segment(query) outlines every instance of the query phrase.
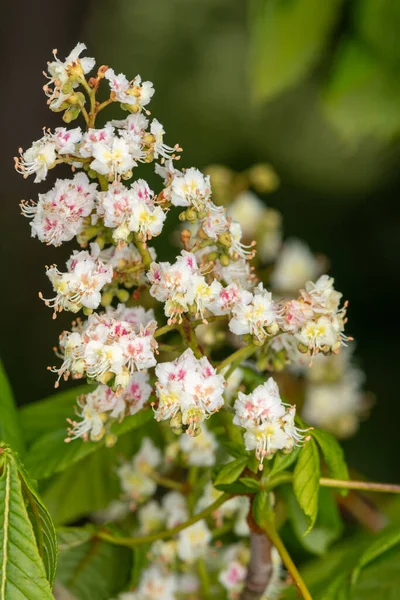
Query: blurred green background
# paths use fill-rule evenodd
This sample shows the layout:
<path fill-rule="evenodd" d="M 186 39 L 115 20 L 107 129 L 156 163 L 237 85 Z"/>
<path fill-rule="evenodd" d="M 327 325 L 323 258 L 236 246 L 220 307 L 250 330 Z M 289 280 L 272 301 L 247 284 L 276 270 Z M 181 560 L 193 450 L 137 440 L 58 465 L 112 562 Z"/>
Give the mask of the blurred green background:
<path fill-rule="evenodd" d="M 41 127 L 61 125 L 57 116 L 48 112 L 41 88 L 45 81 L 41 73 L 55 48 L 65 57 L 78 41 L 84 41 L 99 65 L 105 63 L 133 78 L 138 73 L 154 82 L 156 93 L 150 109 L 167 130 L 167 143 L 179 142 L 184 149 L 182 165 L 202 167 L 217 161 L 240 171 L 257 162 L 272 162 L 283 184 L 267 201 L 284 214 L 285 234 L 304 238 L 314 251 L 329 255 L 337 286 L 350 301 L 348 332 L 357 339 L 357 353 L 368 378 L 366 386 L 378 398 L 371 416 L 354 439 L 345 444 L 350 463 L 371 478 L 399 480 L 398 424 L 400 420 L 397 371 L 398 353 L 397 312 L 400 223 L 398 206 L 400 149 L 400 2 L 387 0 L 103 0 L 58 2 L 25 0 L 3 7 L 2 31 L 1 160 L 2 171 L 1 268 L 2 295 L 1 353 L 19 404 L 33 401 L 51 393 L 54 380 L 45 367 L 54 362 L 52 350 L 61 329 L 69 326 L 71 316 L 63 315 L 54 321 L 37 296 L 38 290 L 48 291 L 43 265 L 55 262 L 61 265 L 71 252 L 71 244 L 49 248 L 30 238 L 28 222 L 20 216 L 19 200 L 33 198 L 50 187 L 49 181 L 37 185 L 14 174 L 12 158 L 19 146 L 27 147 L 41 135 Z"/>

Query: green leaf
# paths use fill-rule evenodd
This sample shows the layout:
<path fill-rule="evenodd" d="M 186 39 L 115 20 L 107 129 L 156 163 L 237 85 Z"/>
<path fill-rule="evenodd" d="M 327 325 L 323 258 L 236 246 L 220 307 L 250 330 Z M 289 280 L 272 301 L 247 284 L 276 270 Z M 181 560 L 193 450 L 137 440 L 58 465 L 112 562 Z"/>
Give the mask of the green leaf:
<path fill-rule="evenodd" d="M 239 477 L 239 482 L 243 484 L 250 491 L 259 491 L 260 489 L 260 481 L 252 478 L 250 477 L 241 477 L 240 479 Z"/>
<path fill-rule="evenodd" d="M 294 85 L 309 72 L 312 67 L 320 60 L 324 49 L 328 44 L 332 29 L 340 13 L 341 0 L 252 0 L 250 18 L 251 69 L 254 93 L 257 100 L 269 100 Z"/>
<path fill-rule="evenodd" d="M 396 68 L 400 67 L 400 39 L 399 35 L 400 25 L 400 3 L 392 0 L 358 0 L 354 22 L 357 31 L 363 40 L 383 62 Z"/>
<path fill-rule="evenodd" d="M 374 55 L 364 44 L 354 39 L 346 39 L 342 43 L 336 54 L 330 77 L 322 96 L 325 115 L 333 126 L 347 139 L 351 141 L 372 136 L 384 142 L 389 141 L 400 133 L 400 112 L 398 108 L 400 103 L 400 83 L 397 73 L 393 72 Z"/>
<path fill-rule="evenodd" d="M 351 588 L 350 600 L 398 600 L 400 587 L 400 572 L 399 568 L 400 560 L 400 551 L 397 547 L 383 554 L 363 569 L 356 585 Z"/>
<path fill-rule="evenodd" d="M 331 491 L 326 489 L 321 488 L 319 493 L 318 506 L 318 515 L 313 529 L 306 535 L 308 527 L 307 520 L 294 495 L 290 493 L 287 498 L 288 504 L 289 516 L 293 531 L 301 545 L 309 552 L 320 555 L 325 553 L 329 546 L 341 536 L 343 530 L 343 526 L 337 506 Z"/>
<path fill-rule="evenodd" d="M 245 448 L 243 443 L 241 444 L 228 440 L 224 440 L 220 437 L 219 440 L 226 451 L 230 455 L 235 458 L 239 458 L 244 457 L 249 455 Z"/>
<path fill-rule="evenodd" d="M 45 479 L 56 473 L 61 472 L 70 466 L 80 461 L 87 456 L 101 449 L 105 444 L 104 438 L 99 442 L 85 442 L 81 439 L 74 440 L 68 443 L 65 442 L 66 432 L 63 428 L 44 435 L 33 444 L 27 457 L 26 466 L 31 475 L 36 479 Z M 143 410 L 134 415 L 126 417 L 122 423 L 114 423 L 111 431 L 118 436 L 137 428 L 141 427 L 154 417 L 152 410 Z"/>
<path fill-rule="evenodd" d="M 132 550 L 112 545 L 94 537 L 85 540 L 88 531 L 84 530 L 80 540 L 78 531 L 73 532 L 72 537 L 75 536 L 76 544 L 71 545 L 70 541 L 66 544 L 60 539 L 59 565 L 57 573 L 57 578 L 77 600 L 108 600 L 119 594 L 124 588 L 128 582 L 132 564 Z M 69 540 L 71 536 L 67 533 Z"/>
<path fill-rule="evenodd" d="M 308 524 L 308 529 L 306 533 L 310 531 L 315 523 L 318 511 L 318 501 L 320 470 L 320 460 L 317 445 L 312 438 L 304 444 L 299 454 L 293 476 L 293 490 L 300 506 L 307 518 Z"/>
<path fill-rule="evenodd" d="M 286 454 L 280 452 L 276 453 L 272 461 L 272 465 L 268 473 L 269 478 L 278 473 L 289 468 L 297 459 L 300 451 L 300 446 L 296 446 L 290 453 Z"/>
<path fill-rule="evenodd" d="M 57 529 L 57 536 L 59 551 L 64 552 L 71 549 L 81 545 L 88 541 L 93 537 L 95 532 L 95 527 L 86 525 L 85 527 L 63 527 Z"/>
<path fill-rule="evenodd" d="M 340 480 L 348 480 L 349 478 L 348 468 L 344 456 L 343 450 L 339 443 L 334 436 L 327 432 L 317 429 L 313 429 L 311 432 L 312 437 L 316 440 L 321 450 L 330 475 L 332 478 Z M 347 495 L 348 490 L 342 490 L 340 492 L 343 496 Z"/>
<path fill-rule="evenodd" d="M 133 564 L 129 586 L 130 588 L 134 588 L 138 585 L 143 571 L 147 566 L 149 562 L 149 557 L 150 545 L 141 545 L 133 548 Z"/>
<path fill-rule="evenodd" d="M 362 569 L 370 563 L 400 543 L 400 527 L 398 526 L 388 528 L 379 533 L 377 537 L 373 541 L 365 550 L 362 554 L 356 567 L 353 571 L 352 578 L 353 585 L 356 582 Z"/>
<path fill-rule="evenodd" d="M 50 513 L 37 492 L 36 483 L 32 481 L 22 465 L 18 463 L 19 475 L 22 483 L 22 487 L 24 496 L 27 500 L 27 506 L 28 514 L 34 530 L 37 545 L 39 553 L 43 561 L 47 577 L 51 586 L 53 586 L 56 574 L 58 547 L 55 529 Z"/>
<path fill-rule="evenodd" d="M 0 442 L 2 441 L 10 445 L 11 448 L 22 456 L 25 451 L 24 438 L 23 438 L 16 407 L 11 387 L 9 382 L 3 365 L 0 360 Z"/>
<path fill-rule="evenodd" d="M 1 448 L 0 464 L 2 471 L 0 479 L 0 546 L 1 550 L 0 563 L 0 599 L 5 600 L 52 600 L 53 596 L 46 575 L 44 565 L 37 546 L 34 530 L 27 512 L 16 460 L 9 449 Z"/>
<path fill-rule="evenodd" d="M 19 416 L 21 427 L 25 441 L 28 445 L 45 434 L 68 426 L 66 420 L 74 415 L 74 408 L 76 404 L 77 397 L 87 393 L 94 389 L 94 386 L 85 384 L 73 387 L 65 391 L 58 392 L 40 401 L 28 404 L 19 409 Z"/>
<path fill-rule="evenodd" d="M 252 509 L 254 518 L 258 526 L 264 530 L 269 530 L 272 522 L 273 524 L 273 516 L 271 506 L 269 500 L 269 496 L 268 492 L 264 491 L 259 491 L 254 497 L 252 505 Z"/>
<path fill-rule="evenodd" d="M 243 471 L 248 461 L 248 457 L 243 457 L 230 462 L 218 469 L 218 471 L 214 480 L 214 485 L 216 486 L 220 484 L 230 484 L 236 481 L 239 477 Z"/>

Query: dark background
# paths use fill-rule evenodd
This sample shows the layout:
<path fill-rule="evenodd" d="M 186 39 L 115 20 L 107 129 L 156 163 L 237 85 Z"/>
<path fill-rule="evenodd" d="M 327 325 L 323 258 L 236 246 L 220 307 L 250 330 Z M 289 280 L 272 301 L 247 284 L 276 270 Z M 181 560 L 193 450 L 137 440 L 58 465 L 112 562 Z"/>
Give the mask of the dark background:
<path fill-rule="evenodd" d="M 55 47 L 64 58 L 78 41 L 84 41 L 98 65 L 106 63 L 133 78 L 137 73 L 154 82 L 156 92 L 151 111 L 164 125 L 169 143 L 178 141 L 184 147 L 183 165 L 201 168 L 211 163 L 223 163 L 239 171 L 261 160 L 273 164 L 281 179 L 281 187 L 268 198 L 268 204 L 283 212 L 285 233 L 306 239 L 313 250 L 329 255 L 336 284 L 350 302 L 348 332 L 357 339 L 357 353 L 367 376 L 366 388 L 376 395 L 376 404 L 368 421 L 364 423 L 355 439 L 344 443 L 351 463 L 369 477 L 394 481 L 400 479 L 398 449 L 400 410 L 398 391 L 399 252 L 400 124 L 400 11 L 383 0 L 341 2 L 334 0 L 335 14 L 323 43 L 305 69 L 276 94 L 253 101 L 258 77 L 251 68 L 256 26 L 246 0 L 120 0 L 63 3 L 43 0 L 33 3 L 27 0 L 4 7 L 1 23 L 2 64 L 1 125 L 1 285 L 2 319 L 0 352 L 19 404 L 30 402 L 52 393 L 54 377 L 45 370 L 54 360 L 52 350 L 60 330 L 70 324 L 70 316 L 62 315 L 54 322 L 37 295 L 38 289 L 48 293 L 43 266 L 55 262 L 61 266 L 72 250 L 69 243 L 56 250 L 30 238 L 29 222 L 21 216 L 18 203 L 50 189 L 52 178 L 38 185 L 15 174 L 12 159 L 19 146 L 26 148 L 41 135 L 41 127 L 62 125 L 59 116 L 48 111 L 41 87 L 45 80 L 41 74 Z M 291 29 L 281 32 L 276 51 L 268 49 L 268 68 L 278 75 L 284 71 L 278 57 L 294 44 L 306 44 L 311 37 L 309 26 L 316 20 L 314 0 L 304 1 L 305 13 Z M 356 42 L 365 54 L 347 57 L 346 44 Z M 271 0 L 272 5 L 281 3 L 289 11 L 298 0 Z M 273 43 L 266 21 L 265 41 Z"/>

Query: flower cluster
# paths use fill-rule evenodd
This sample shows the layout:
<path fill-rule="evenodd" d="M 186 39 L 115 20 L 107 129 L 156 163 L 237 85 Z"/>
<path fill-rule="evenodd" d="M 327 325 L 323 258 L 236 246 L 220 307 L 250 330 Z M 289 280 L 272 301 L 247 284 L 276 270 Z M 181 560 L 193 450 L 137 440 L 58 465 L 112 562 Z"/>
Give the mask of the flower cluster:
<path fill-rule="evenodd" d="M 192 349 L 187 349 L 179 358 L 171 362 L 159 363 L 156 368 L 156 391 L 159 403 L 155 409 L 155 416 L 157 420 L 170 420 L 172 428 L 179 431 L 185 430 L 189 435 L 194 436 L 200 432 L 200 424 L 210 415 L 218 411 L 224 404 L 223 394 L 225 381 L 222 375 L 217 374 L 207 358 L 196 359 Z"/>
<path fill-rule="evenodd" d="M 267 382 L 259 386 L 250 394 L 239 393 L 234 407 L 235 411 L 234 423 L 246 429 L 244 439 L 247 450 L 255 450 L 256 457 L 259 462 L 259 469 L 262 470 L 264 458 L 271 458 L 279 449 L 287 453 L 303 439 L 302 432 L 294 425 L 295 407 L 284 405 L 281 400 L 277 383 L 270 377 Z"/>
<path fill-rule="evenodd" d="M 74 378 L 80 378 L 85 375 L 90 379 L 110 385 L 111 379 L 113 389 L 118 390 L 126 388 L 134 370 L 145 370 L 156 365 L 156 360 L 154 354 L 157 349 L 157 343 L 153 336 L 157 326 L 152 310 L 146 312 L 142 307 L 128 308 L 121 304 L 116 309 L 108 308 L 104 314 L 92 314 L 84 324 L 78 323 L 71 332 L 63 332 L 60 337 L 60 350 L 63 361 L 61 368 L 55 370 L 60 377 L 67 379 L 70 373 Z"/>

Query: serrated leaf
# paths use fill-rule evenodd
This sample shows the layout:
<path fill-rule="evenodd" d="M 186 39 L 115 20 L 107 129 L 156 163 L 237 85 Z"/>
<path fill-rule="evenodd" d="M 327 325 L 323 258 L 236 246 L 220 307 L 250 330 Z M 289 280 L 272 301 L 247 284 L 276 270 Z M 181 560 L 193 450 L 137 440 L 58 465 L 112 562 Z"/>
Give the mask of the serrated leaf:
<path fill-rule="evenodd" d="M 230 462 L 220 468 L 217 473 L 214 482 L 215 486 L 222 484 L 230 484 L 236 481 L 239 477 L 243 471 L 248 461 L 248 457 L 243 457 Z"/>
<path fill-rule="evenodd" d="M 46 577 L 45 569 L 37 547 L 35 535 L 25 504 L 16 460 L 8 449 L 2 448 L 0 462 L 2 471 L 0 479 L 0 546 L 1 550 L 0 561 L 0 600 L 54 600 L 49 583 Z"/>
<path fill-rule="evenodd" d="M 311 68 L 321 59 L 321 55 L 329 40 L 333 26 L 340 13 L 341 0 L 252 0 L 250 18 L 251 69 L 254 93 L 258 100 L 268 100 L 276 96 L 295 84 L 308 73 Z"/>
<path fill-rule="evenodd" d="M 400 544 L 400 526 L 388 528 L 379 533 L 369 546 L 364 550 L 352 575 L 352 582 L 355 583 L 360 574 L 361 570 L 373 561 L 396 546 Z"/>
<path fill-rule="evenodd" d="M 97 538 L 93 537 L 87 541 L 61 551 L 59 555 L 59 567 L 57 573 L 57 578 L 68 591 L 72 593 L 77 600 L 108 600 L 119 594 L 124 588 L 128 582 L 132 563 L 132 550 L 109 544 Z"/>
<path fill-rule="evenodd" d="M 318 515 L 313 529 L 306 535 L 308 524 L 306 518 L 295 497 L 292 493 L 288 494 L 287 500 L 289 512 L 289 518 L 294 532 L 301 545 L 308 551 L 314 554 L 324 554 L 330 545 L 339 538 L 343 530 L 343 526 L 337 506 L 331 491 L 326 489 L 321 488 L 319 492 L 318 507 Z"/>
<path fill-rule="evenodd" d="M 19 453 L 22 457 L 25 451 L 25 446 L 20 425 L 17 411 L 11 387 L 9 382 L 2 362 L 0 360 L 0 442 L 2 441 L 9 445 L 14 451 Z"/>
<path fill-rule="evenodd" d="M 289 468 L 296 460 L 298 456 L 300 451 L 300 446 L 296 446 L 289 454 L 284 454 L 281 452 L 276 453 L 272 461 L 272 464 L 268 473 L 269 478 L 278 473 Z"/>
<path fill-rule="evenodd" d="M 28 445 L 45 434 L 66 427 L 66 420 L 74 415 L 74 408 L 76 404 L 77 397 L 87 393 L 94 389 L 94 385 L 84 385 L 76 386 L 64 391 L 60 391 L 42 400 L 22 406 L 19 410 L 19 418 L 24 438 Z"/>
<path fill-rule="evenodd" d="M 250 492 L 253 491 L 259 491 L 260 487 L 260 481 L 257 480 L 250 477 L 241 477 L 240 479 L 239 477 L 239 482 L 243 484 Z"/>
<path fill-rule="evenodd" d="M 23 492 L 24 496 L 27 500 L 27 511 L 34 530 L 38 551 L 43 561 L 47 577 L 51 586 L 53 586 L 56 573 L 58 550 L 56 534 L 53 522 L 47 507 L 43 502 L 37 491 L 35 483 L 30 478 L 21 464 L 18 464 L 19 473 L 22 483 Z"/>
<path fill-rule="evenodd" d="M 66 432 L 63 428 L 55 431 L 48 433 L 43 436 L 33 444 L 27 457 L 26 464 L 27 469 L 35 479 L 45 479 L 56 473 L 61 472 L 70 466 L 77 463 L 87 456 L 101 449 L 105 444 L 104 438 L 98 442 L 84 442 L 81 438 L 68 443 L 65 442 Z M 151 410 L 143 410 L 134 415 L 126 417 L 122 423 L 114 423 L 111 431 L 118 436 L 132 430 L 140 427 L 153 418 L 153 414 Z"/>
<path fill-rule="evenodd" d="M 320 470 L 320 460 L 317 445 L 312 438 L 304 444 L 300 452 L 293 475 L 293 490 L 300 506 L 307 518 L 308 522 L 308 529 L 306 533 L 311 530 L 316 520 L 318 511 L 318 501 Z"/>
<path fill-rule="evenodd" d="M 400 587 L 400 572 L 399 568 L 400 560 L 400 550 L 396 548 L 392 549 L 379 557 L 363 569 L 355 586 L 352 586 L 351 591 L 349 596 L 350 600 L 398 600 Z"/>
<path fill-rule="evenodd" d="M 269 496 L 268 492 L 264 491 L 259 491 L 254 497 L 252 504 L 252 510 L 255 521 L 259 527 L 264 530 L 268 530 L 273 522 L 273 516 L 271 506 L 269 500 Z"/>
<path fill-rule="evenodd" d="M 316 440 L 322 452 L 326 464 L 328 468 L 329 474 L 332 478 L 340 480 L 349 480 L 349 475 L 347 465 L 345 461 L 343 450 L 339 443 L 334 436 L 327 432 L 317 429 L 313 429 L 311 432 L 312 437 Z M 348 492 L 348 490 L 341 490 L 341 494 L 345 496 Z"/>

